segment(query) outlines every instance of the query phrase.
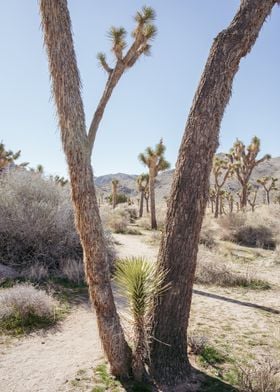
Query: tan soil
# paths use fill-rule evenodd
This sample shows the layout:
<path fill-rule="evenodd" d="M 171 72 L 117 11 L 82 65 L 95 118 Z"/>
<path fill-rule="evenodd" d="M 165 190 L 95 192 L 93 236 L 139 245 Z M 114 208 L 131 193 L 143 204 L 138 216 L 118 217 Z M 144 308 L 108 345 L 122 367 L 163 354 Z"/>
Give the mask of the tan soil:
<path fill-rule="evenodd" d="M 79 374 L 92 374 L 92 367 L 104 360 L 100 344 L 94 315 L 86 303 L 74 306 L 71 313 L 58 328 L 19 339 L 12 339 L 8 344 L 5 339 L 0 337 L 0 392 L 48 392 L 87 391 L 91 390 L 90 383 L 85 383 Z M 248 358 L 261 356 L 268 353 L 279 356 L 280 348 L 280 332 L 279 327 L 280 313 L 280 284 L 279 279 L 280 265 L 268 268 L 264 261 L 258 261 L 262 276 L 274 283 L 272 290 L 262 291 L 196 286 L 189 329 L 194 333 L 207 335 L 211 342 L 235 358 L 241 361 Z M 147 239 L 151 234 L 146 232 L 141 236 L 116 234 L 117 248 L 120 258 L 132 256 L 143 256 L 155 260 L 158 248 L 147 243 Z M 247 266 L 237 264 L 237 267 L 246 270 Z"/>

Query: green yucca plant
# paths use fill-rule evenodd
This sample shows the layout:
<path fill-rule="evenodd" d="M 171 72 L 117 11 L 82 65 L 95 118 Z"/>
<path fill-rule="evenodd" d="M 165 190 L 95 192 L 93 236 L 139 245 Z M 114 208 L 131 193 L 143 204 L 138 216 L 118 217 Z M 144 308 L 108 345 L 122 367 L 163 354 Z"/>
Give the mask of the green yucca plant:
<path fill-rule="evenodd" d="M 114 279 L 122 296 L 127 299 L 132 320 L 133 336 L 133 370 L 134 376 L 137 381 L 142 381 L 145 371 L 144 363 L 148 353 L 149 324 L 148 320 L 150 311 L 153 304 L 153 300 L 155 295 L 163 292 L 169 288 L 169 284 L 163 284 L 166 276 L 166 271 L 158 271 L 155 263 L 149 261 L 144 258 L 138 257 L 133 257 L 117 261 Z"/>

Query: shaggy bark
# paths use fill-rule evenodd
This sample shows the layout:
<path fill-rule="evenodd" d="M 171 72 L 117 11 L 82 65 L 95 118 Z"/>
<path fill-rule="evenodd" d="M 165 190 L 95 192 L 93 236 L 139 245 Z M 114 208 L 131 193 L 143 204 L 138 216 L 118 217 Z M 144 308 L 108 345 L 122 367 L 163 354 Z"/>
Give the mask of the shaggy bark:
<path fill-rule="evenodd" d="M 82 243 L 84 258 L 85 271 L 89 288 L 90 297 L 96 311 L 99 331 L 103 347 L 115 375 L 124 376 L 129 375 L 131 360 L 131 352 L 125 340 L 124 335 L 116 309 L 111 288 L 109 270 L 106 258 L 106 251 L 103 231 L 97 203 L 90 157 L 90 148 L 86 131 L 84 110 L 80 90 L 80 82 L 71 32 L 71 23 L 66 0 L 41 0 L 40 5 L 44 38 L 48 56 L 50 73 L 52 80 L 53 94 L 56 102 L 63 147 L 66 157 L 69 171 L 76 226 Z"/>
<path fill-rule="evenodd" d="M 163 269 L 169 271 L 163 284 L 171 282 L 171 289 L 164 295 L 158 296 L 155 300 L 152 324 L 152 340 L 150 350 L 150 370 L 156 381 L 171 391 L 170 386 L 182 384 L 188 381 L 190 372 L 190 366 L 187 356 L 187 332 L 200 231 L 208 195 L 210 175 L 213 157 L 218 145 L 218 137 L 221 122 L 225 108 L 230 98 L 233 79 L 238 69 L 240 61 L 251 49 L 266 18 L 276 3 L 276 0 L 243 0 L 239 10 L 228 28 L 222 31 L 214 41 L 191 108 L 180 149 L 170 196 L 167 214 L 166 224 L 158 258 L 158 270 Z"/>

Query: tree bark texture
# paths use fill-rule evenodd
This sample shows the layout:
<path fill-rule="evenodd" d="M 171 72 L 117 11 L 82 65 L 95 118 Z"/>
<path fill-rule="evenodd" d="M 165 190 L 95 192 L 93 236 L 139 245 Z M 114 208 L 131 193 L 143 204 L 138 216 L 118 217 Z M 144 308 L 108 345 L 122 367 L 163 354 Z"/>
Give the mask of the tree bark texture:
<path fill-rule="evenodd" d="M 155 299 L 154 309 L 152 321 L 152 340 L 150 349 L 151 373 L 159 384 L 168 387 L 183 384 L 189 380 L 190 366 L 187 356 L 187 330 L 190 310 L 200 231 L 208 195 L 210 175 L 213 157 L 218 145 L 219 129 L 226 105 L 230 99 L 233 79 L 238 69 L 240 61 L 251 49 L 266 18 L 270 13 L 276 1 L 272 0 L 243 0 L 237 13 L 228 28 L 219 33 L 213 44 L 190 111 L 178 156 L 169 202 L 165 227 L 158 258 L 158 269 L 164 269 L 168 271 L 163 284 L 171 283 L 171 289 Z"/>
<path fill-rule="evenodd" d="M 120 376 L 127 376 L 130 371 L 131 361 L 131 352 L 126 342 L 114 302 L 110 281 L 109 269 L 106 258 L 106 249 L 103 231 L 97 203 L 90 157 L 90 148 L 86 131 L 84 110 L 80 91 L 81 87 L 71 31 L 71 23 L 66 0 L 40 0 L 40 6 L 45 45 L 47 50 L 50 72 L 52 80 L 53 95 L 56 103 L 63 148 L 66 156 L 70 178 L 72 198 L 74 209 L 76 227 L 78 231 L 83 249 L 85 271 L 89 288 L 90 297 L 96 311 L 98 326 L 103 347 L 114 374 Z"/>
<path fill-rule="evenodd" d="M 139 217 L 140 219 L 143 215 L 143 211 L 144 199 L 144 192 L 142 189 L 140 192 L 140 198 L 139 213 Z"/>

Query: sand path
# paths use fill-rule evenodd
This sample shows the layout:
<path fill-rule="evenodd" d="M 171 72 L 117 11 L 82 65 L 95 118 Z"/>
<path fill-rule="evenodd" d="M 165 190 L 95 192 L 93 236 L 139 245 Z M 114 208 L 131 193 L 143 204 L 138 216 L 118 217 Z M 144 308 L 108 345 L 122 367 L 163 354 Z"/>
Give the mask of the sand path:
<path fill-rule="evenodd" d="M 0 341 L 0 392 L 48 392 L 65 391 L 69 389 L 69 381 L 74 379 L 79 369 L 87 369 L 93 367 L 104 358 L 101 349 L 95 317 L 87 303 L 75 307 L 63 323 L 55 329 L 44 333 L 34 334 L 17 340 L 13 340 L 8 345 Z M 119 258 L 134 256 L 144 256 L 155 259 L 157 251 L 142 241 L 142 236 L 137 236 L 116 234 L 114 237 L 119 245 L 116 245 Z"/>
<path fill-rule="evenodd" d="M 95 317 L 88 304 L 81 304 L 73 308 L 70 314 L 58 328 L 40 334 L 36 334 L 20 339 L 15 339 L 9 344 L 0 341 L 0 392 L 45 392 L 90 391 L 92 387 L 86 388 L 72 385 L 71 380 L 75 380 L 79 370 L 89 370 L 103 360 L 102 349 L 99 340 Z M 277 328 L 280 316 L 280 288 L 278 284 L 273 290 L 256 292 L 257 291 L 210 287 L 196 286 L 193 301 L 190 329 L 197 333 L 203 333 L 210 337 L 219 344 L 225 344 L 237 356 L 249 352 L 262 355 L 264 351 L 273 350 L 277 356 L 280 339 Z M 116 247 L 120 258 L 132 256 L 144 256 L 150 259 L 155 259 L 157 254 L 157 247 L 150 245 L 146 242 L 150 233 L 145 233 L 141 236 L 117 234 L 113 235 L 117 243 Z M 262 344 L 255 346 L 251 346 L 253 336 Z M 256 308 L 255 304 L 262 305 L 268 309 Z"/>

